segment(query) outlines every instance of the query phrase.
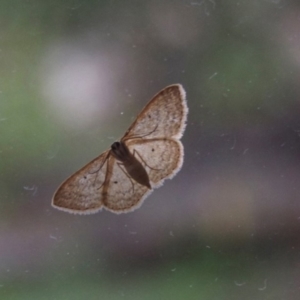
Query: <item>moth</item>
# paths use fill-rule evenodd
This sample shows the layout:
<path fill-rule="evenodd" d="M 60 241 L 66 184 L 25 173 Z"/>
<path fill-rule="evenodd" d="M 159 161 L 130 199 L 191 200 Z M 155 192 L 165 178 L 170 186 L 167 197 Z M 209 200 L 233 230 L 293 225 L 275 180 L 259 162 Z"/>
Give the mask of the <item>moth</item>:
<path fill-rule="evenodd" d="M 153 97 L 140 113 L 121 139 L 113 143 L 110 148 L 65 180 L 53 195 L 52 206 L 56 208 L 70 213 L 85 214 L 96 213 L 104 208 L 114 213 L 124 213 L 132 211 L 140 207 L 146 197 L 156 188 L 162 185 L 165 179 L 172 178 L 182 168 L 184 153 L 183 145 L 180 140 L 185 130 L 188 110 L 184 88 L 179 84 L 173 84 L 165 88 Z"/>

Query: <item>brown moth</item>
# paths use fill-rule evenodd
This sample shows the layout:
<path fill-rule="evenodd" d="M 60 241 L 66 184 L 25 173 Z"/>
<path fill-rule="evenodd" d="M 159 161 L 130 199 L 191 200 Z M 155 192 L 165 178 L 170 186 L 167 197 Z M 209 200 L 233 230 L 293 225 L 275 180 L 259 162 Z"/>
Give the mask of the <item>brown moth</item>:
<path fill-rule="evenodd" d="M 63 182 L 54 195 L 52 201 L 52 206 L 61 210 L 72 213 L 83 214 L 95 213 L 104 208 L 115 213 L 125 213 L 137 209 L 154 188 L 161 186 L 165 179 L 172 178 L 182 168 L 184 152 L 182 143 L 180 141 L 185 128 L 188 110 L 183 87 L 178 83 L 165 88 L 152 98 L 119 141 L 112 144 L 111 148 L 100 155 Z"/>

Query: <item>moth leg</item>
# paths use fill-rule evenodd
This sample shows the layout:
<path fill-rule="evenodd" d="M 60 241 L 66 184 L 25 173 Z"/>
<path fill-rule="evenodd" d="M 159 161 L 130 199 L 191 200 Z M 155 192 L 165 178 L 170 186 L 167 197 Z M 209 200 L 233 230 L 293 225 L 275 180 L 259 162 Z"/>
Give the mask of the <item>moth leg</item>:
<path fill-rule="evenodd" d="M 99 172 L 107 161 L 108 157 L 108 155 L 104 160 L 103 162 L 95 172 L 89 172 L 89 174 L 96 174 L 93 185 L 95 185 L 97 177 L 99 173 Z M 105 179 L 99 188 L 97 188 L 97 190 L 101 189 L 105 182 Z M 106 173 L 109 171 L 107 168 Z"/>
<path fill-rule="evenodd" d="M 132 186 L 133 194 L 134 192 L 134 185 L 130 176 L 126 171 L 127 170 L 123 169 L 124 168 L 120 166 L 124 166 L 124 164 L 120 162 L 117 162 L 117 164 L 122 171 L 127 177 L 130 181 Z"/>
<path fill-rule="evenodd" d="M 108 153 L 102 163 L 99 167 L 97 167 L 99 168 L 94 171 L 90 171 L 87 173 L 91 174 L 95 174 L 99 172 L 102 168 L 106 162 L 109 157 L 109 153 Z M 96 157 L 95 161 L 97 159 Z"/>
<path fill-rule="evenodd" d="M 158 123 L 153 130 L 145 134 L 141 135 L 136 135 L 128 136 L 128 137 L 124 139 L 124 141 L 138 138 L 142 138 L 147 136 L 151 134 L 156 131 L 156 130 L 158 126 Z"/>

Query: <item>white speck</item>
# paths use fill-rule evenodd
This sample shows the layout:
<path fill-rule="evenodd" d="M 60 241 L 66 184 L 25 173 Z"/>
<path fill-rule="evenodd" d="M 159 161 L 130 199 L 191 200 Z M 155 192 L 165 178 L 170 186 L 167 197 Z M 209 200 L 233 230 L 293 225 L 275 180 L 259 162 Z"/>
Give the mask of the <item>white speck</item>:
<path fill-rule="evenodd" d="M 214 77 L 218 75 L 218 72 L 216 72 L 212 74 L 209 78 L 210 81 L 213 77 Z"/>
<path fill-rule="evenodd" d="M 55 149 L 48 151 L 47 155 L 47 159 L 51 160 L 52 159 L 57 155 L 60 148 L 59 146 L 56 146 Z"/>
<path fill-rule="evenodd" d="M 234 149 L 236 145 L 236 139 L 234 136 L 234 139 L 232 147 L 231 146 L 230 150 L 234 150 Z"/>
<path fill-rule="evenodd" d="M 35 196 L 37 192 L 37 188 L 38 189 L 36 185 L 31 186 L 33 187 L 25 186 L 23 186 L 24 190 L 28 191 L 32 191 L 32 195 Z"/>
<path fill-rule="evenodd" d="M 243 151 L 243 155 L 244 155 L 248 152 L 249 148 L 247 148 Z"/>
<path fill-rule="evenodd" d="M 109 136 L 108 139 L 110 140 L 114 140 L 115 142 L 116 138 L 113 136 Z"/>
<path fill-rule="evenodd" d="M 268 2 L 274 4 L 278 4 L 282 1 L 280 0 L 265 0 L 265 2 Z"/>
<path fill-rule="evenodd" d="M 246 284 L 246 282 L 242 282 L 240 283 L 236 281 L 234 281 L 235 285 L 238 286 L 242 286 Z"/>
<path fill-rule="evenodd" d="M 33 185 L 32 187 L 26 186 L 24 186 L 25 191 L 26 190 L 30 190 L 30 191 L 34 190 L 35 186 Z"/>
<path fill-rule="evenodd" d="M 260 288 L 257 289 L 260 291 L 262 291 L 266 289 L 267 287 L 267 279 L 265 279 L 264 282 L 264 286 Z"/>
<path fill-rule="evenodd" d="M 200 3 L 196 2 L 191 2 L 191 5 L 194 6 L 198 6 L 202 5 L 203 2 Z"/>

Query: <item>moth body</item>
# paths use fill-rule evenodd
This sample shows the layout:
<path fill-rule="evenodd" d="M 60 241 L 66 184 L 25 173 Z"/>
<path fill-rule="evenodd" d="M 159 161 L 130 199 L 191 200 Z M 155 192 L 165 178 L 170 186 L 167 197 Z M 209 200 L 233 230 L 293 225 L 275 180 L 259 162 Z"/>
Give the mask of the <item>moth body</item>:
<path fill-rule="evenodd" d="M 134 179 L 134 180 L 140 184 L 145 186 L 151 189 L 151 187 L 148 174 L 145 169 L 143 165 L 141 163 L 129 150 L 125 143 L 121 141 L 122 142 L 116 142 L 112 144 L 111 148 L 111 152 L 114 157 L 119 161 L 121 162 L 129 176 Z"/>

